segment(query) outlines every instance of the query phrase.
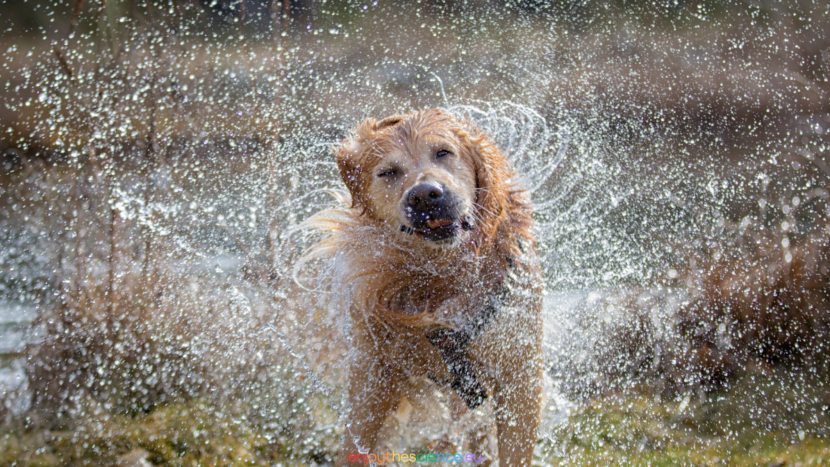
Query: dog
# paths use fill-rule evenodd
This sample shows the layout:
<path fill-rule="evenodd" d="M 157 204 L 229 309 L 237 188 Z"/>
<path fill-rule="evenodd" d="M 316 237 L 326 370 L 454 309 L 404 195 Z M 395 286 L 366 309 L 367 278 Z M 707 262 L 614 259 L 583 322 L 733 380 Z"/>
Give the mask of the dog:
<path fill-rule="evenodd" d="M 365 457 L 356 454 L 374 450 L 386 418 L 396 410 L 409 384 L 423 376 L 454 390 L 470 409 L 492 400 L 497 433 L 499 466 L 530 466 L 540 421 L 542 401 L 541 302 L 542 290 L 541 271 L 536 257 L 529 195 L 519 186 L 506 158 L 493 140 L 474 124 L 435 108 L 382 119 L 365 119 L 335 150 L 336 165 L 348 191 L 341 206 L 319 212 L 305 223 L 324 237 L 305 254 L 305 261 L 322 258 L 333 260 L 336 291 L 349 315 L 349 337 L 351 345 L 348 380 L 350 408 L 348 428 L 336 465 L 363 465 Z"/>

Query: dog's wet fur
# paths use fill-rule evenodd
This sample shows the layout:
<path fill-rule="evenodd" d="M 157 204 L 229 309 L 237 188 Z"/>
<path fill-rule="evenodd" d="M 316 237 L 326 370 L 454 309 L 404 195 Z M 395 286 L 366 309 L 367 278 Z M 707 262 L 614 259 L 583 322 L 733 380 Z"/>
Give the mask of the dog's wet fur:
<path fill-rule="evenodd" d="M 320 212 L 305 224 L 323 233 L 325 238 L 307 252 L 304 259 L 332 258 L 338 278 L 334 286 L 351 318 L 351 342 L 349 387 L 351 424 L 336 465 L 353 465 L 348 456 L 361 448 L 375 451 L 381 427 L 414 381 L 425 377 L 444 385 L 453 380 L 439 351 L 425 337 L 434 329 L 464 329 L 492 299 L 496 290 L 510 290 L 491 323 L 462 350 L 492 400 L 498 439 L 498 458 L 501 466 L 530 465 L 538 429 L 541 406 L 541 278 L 536 259 L 528 195 L 514 183 L 515 176 L 497 145 L 473 123 L 434 109 L 379 120 L 367 119 L 334 151 L 340 174 L 349 192 L 341 206 Z"/>

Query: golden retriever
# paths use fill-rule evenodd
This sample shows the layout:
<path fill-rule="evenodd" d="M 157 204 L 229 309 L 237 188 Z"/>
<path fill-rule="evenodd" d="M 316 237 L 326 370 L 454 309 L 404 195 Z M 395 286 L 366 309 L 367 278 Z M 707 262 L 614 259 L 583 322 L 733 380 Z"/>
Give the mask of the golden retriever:
<path fill-rule="evenodd" d="M 476 125 L 435 109 L 382 119 L 366 119 L 335 151 L 337 166 L 350 195 L 344 206 L 319 212 L 305 224 L 323 233 L 325 238 L 309 250 L 304 258 L 331 258 L 335 265 L 337 290 L 350 314 L 351 359 L 349 366 L 350 425 L 336 465 L 363 465 L 366 458 L 355 453 L 375 450 L 384 420 L 395 410 L 407 388 L 417 378 L 427 377 L 438 384 L 450 386 L 471 409 L 491 399 L 497 431 L 499 464 L 504 467 L 531 465 L 540 418 L 542 393 L 541 320 L 541 278 L 535 252 L 529 196 L 514 181 L 516 177 L 498 146 Z"/>

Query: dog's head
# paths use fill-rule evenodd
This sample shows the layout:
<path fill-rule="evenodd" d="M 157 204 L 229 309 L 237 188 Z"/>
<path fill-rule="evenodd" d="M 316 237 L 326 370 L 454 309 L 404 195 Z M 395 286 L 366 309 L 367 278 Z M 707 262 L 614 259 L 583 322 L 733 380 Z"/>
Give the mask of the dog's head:
<path fill-rule="evenodd" d="M 364 214 L 406 234 L 414 235 L 434 244 L 456 244 L 469 232 L 490 226 L 492 219 L 501 215 L 504 196 L 504 180 L 509 176 L 505 160 L 492 141 L 475 127 L 438 110 L 427 110 L 381 120 L 367 119 L 358 126 L 352 136 L 344 141 L 336 151 L 336 160 L 343 180 L 351 193 L 353 207 L 362 209 Z"/>

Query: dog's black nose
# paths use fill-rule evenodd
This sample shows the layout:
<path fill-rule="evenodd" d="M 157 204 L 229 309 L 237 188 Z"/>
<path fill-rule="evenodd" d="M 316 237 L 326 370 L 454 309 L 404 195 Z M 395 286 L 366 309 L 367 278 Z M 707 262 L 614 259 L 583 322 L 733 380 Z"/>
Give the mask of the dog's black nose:
<path fill-rule="evenodd" d="M 443 200 L 444 196 L 444 189 L 440 184 L 434 181 L 419 183 L 411 189 L 408 196 L 408 205 L 415 209 L 423 209 L 435 206 Z"/>

